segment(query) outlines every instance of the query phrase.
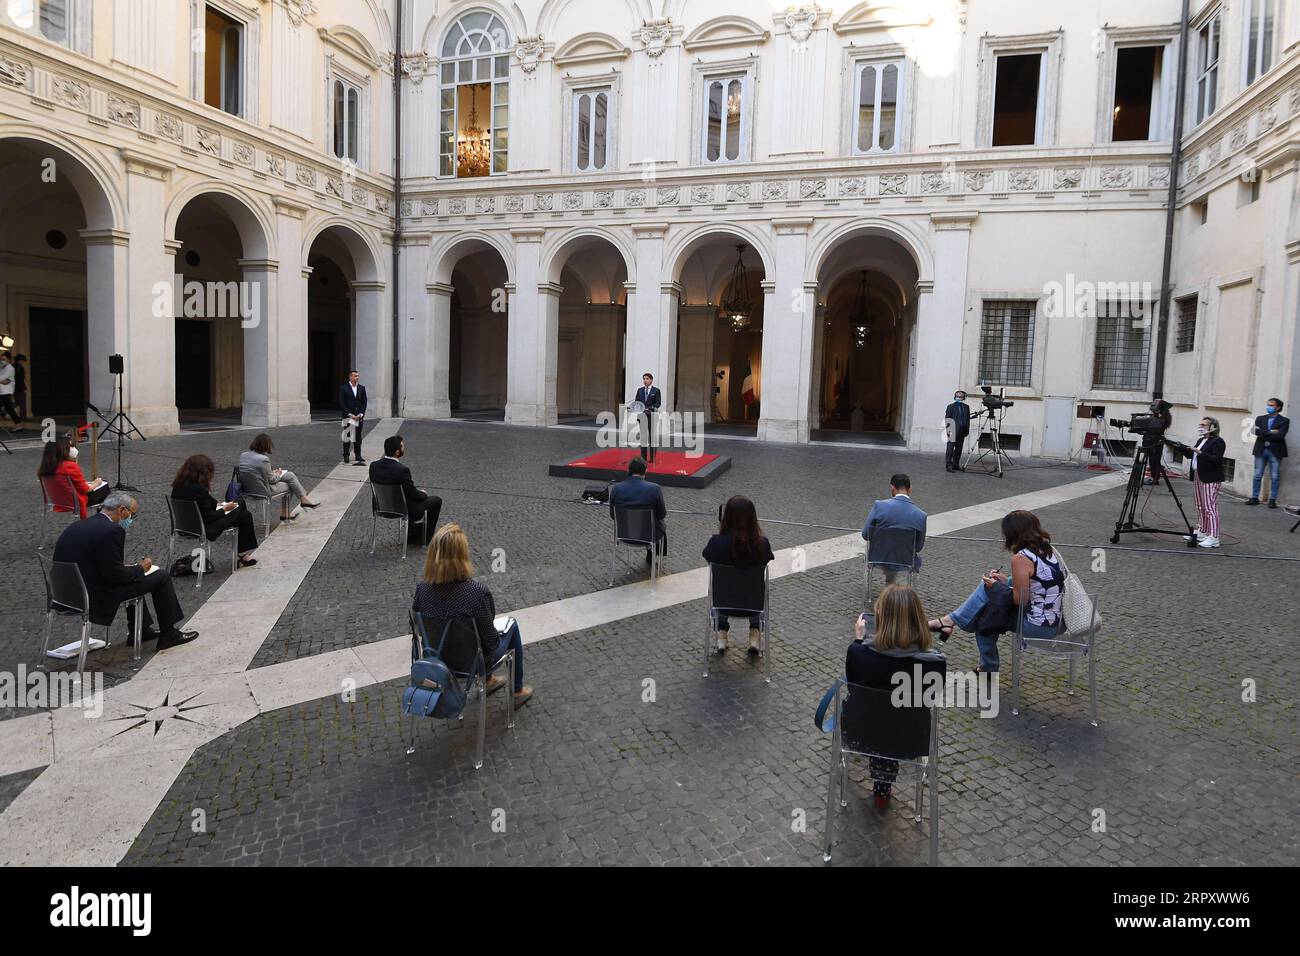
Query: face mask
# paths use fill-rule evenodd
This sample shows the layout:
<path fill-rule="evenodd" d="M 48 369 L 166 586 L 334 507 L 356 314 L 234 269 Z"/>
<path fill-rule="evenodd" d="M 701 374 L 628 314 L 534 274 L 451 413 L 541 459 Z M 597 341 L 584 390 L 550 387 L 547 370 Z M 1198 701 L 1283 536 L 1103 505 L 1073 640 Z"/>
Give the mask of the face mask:
<path fill-rule="evenodd" d="M 1271 416 L 1276 414 L 1278 409 L 1274 406 L 1269 405 L 1266 409 L 1266 414 Z"/>
<path fill-rule="evenodd" d="M 125 530 L 130 528 L 136 517 L 132 515 L 122 519 L 119 522 L 119 526 Z"/>
<path fill-rule="evenodd" d="M 79 454 L 79 450 L 74 446 L 69 448 L 69 458 L 75 460 Z"/>
<path fill-rule="evenodd" d="M 1204 426 L 1198 426 L 1198 434 L 1202 436 L 1206 436 L 1210 431 Z"/>

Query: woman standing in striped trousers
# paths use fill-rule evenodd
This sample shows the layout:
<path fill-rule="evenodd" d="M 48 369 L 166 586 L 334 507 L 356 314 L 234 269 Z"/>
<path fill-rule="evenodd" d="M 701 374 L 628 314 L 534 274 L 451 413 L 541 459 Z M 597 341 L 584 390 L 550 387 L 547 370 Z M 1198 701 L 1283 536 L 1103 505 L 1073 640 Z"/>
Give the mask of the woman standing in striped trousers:
<path fill-rule="evenodd" d="M 1199 436 L 1191 461 L 1190 472 L 1193 481 L 1195 498 L 1200 518 L 1197 533 L 1200 548 L 1219 548 L 1218 492 L 1224 477 L 1224 454 L 1227 446 L 1219 434 L 1219 422 L 1210 416 L 1202 419 L 1198 428 Z"/>

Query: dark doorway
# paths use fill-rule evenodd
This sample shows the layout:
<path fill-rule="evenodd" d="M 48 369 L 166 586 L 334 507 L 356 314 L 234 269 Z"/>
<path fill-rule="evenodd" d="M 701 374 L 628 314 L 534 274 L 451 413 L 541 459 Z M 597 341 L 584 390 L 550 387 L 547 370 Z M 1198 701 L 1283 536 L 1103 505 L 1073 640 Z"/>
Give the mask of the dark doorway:
<path fill-rule="evenodd" d="M 207 321 L 176 319 L 175 324 L 175 350 L 176 400 L 178 409 L 204 409 L 212 407 L 211 369 L 212 325 Z"/>
<path fill-rule="evenodd" d="M 85 413 L 86 385 L 87 374 L 84 313 L 80 311 L 54 308 L 30 307 L 29 324 L 31 350 L 29 380 L 30 412 L 35 417 L 69 415 L 81 418 Z M 100 358 L 107 364 L 107 355 Z"/>
<path fill-rule="evenodd" d="M 345 376 L 339 368 L 337 358 L 337 337 L 335 332 L 326 330 L 312 330 L 309 334 L 309 355 L 308 380 L 309 400 L 314 410 L 322 408 L 337 408 L 338 387 L 345 381 Z"/>

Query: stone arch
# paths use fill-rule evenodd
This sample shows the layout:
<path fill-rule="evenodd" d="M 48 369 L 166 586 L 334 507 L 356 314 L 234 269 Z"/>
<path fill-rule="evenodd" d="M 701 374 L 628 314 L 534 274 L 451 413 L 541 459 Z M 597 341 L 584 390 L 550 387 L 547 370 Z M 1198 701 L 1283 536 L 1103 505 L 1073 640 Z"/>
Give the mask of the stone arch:
<path fill-rule="evenodd" d="M 304 238 L 301 255 L 301 264 L 306 266 L 313 244 L 322 234 L 332 230 L 351 254 L 357 273 L 356 278 L 358 282 L 385 282 L 384 258 L 378 245 L 366 231 L 360 230 L 350 221 L 340 216 L 331 216 L 317 222 L 304 231 Z"/>
<path fill-rule="evenodd" d="M 749 244 L 758 254 L 762 262 L 765 279 L 775 278 L 775 263 L 769 236 L 748 224 L 737 222 L 723 224 L 707 223 L 694 228 L 675 239 L 666 249 L 663 261 L 669 265 L 664 274 L 672 281 L 680 281 L 683 268 L 694 252 L 702 245 L 713 239 L 729 236 Z"/>
<path fill-rule="evenodd" d="M 636 282 L 636 263 L 633 248 L 626 238 L 614 230 L 598 226 L 584 226 L 572 229 L 548 238 L 544 242 L 541 258 L 540 278 L 545 282 L 559 283 L 561 274 L 566 261 L 572 253 L 574 244 L 581 245 L 586 240 L 604 241 L 612 245 L 622 258 L 627 272 L 627 282 Z"/>
<path fill-rule="evenodd" d="M 81 145 L 75 138 L 66 137 L 56 144 L 47 132 L 21 123 L 0 124 L 0 141 L 15 140 L 49 153 L 54 158 L 56 175 L 65 173 L 81 201 L 86 214 L 87 228 L 94 230 L 109 229 L 126 230 L 128 226 L 125 200 L 117 185 L 118 175 L 106 159 Z M 60 156 L 70 160 L 65 169 L 61 169 Z"/>
<path fill-rule="evenodd" d="M 274 228 L 272 217 L 264 205 L 253 195 L 233 184 L 206 180 L 197 180 L 181 189 L 170 198 L 165 216 L 165 235 L 168 240 L 175 240 L 177 224 L 182 212 L 191 201 L 200 196 L 208 196 L 231 218 L 239 234 L 243 257 L 249 259 L 275 259 Z"/>
<path fill-rule="evenodd" d="M 511 245 L 489 232 L 474 231 L 450 234 L 431 250 L 428 283 L 450 284 L 452 273 L 458 261 L 471 253 L 490 248 L 498 253 L 505 264 L 508 282 L 514 283 L 515 265 Z"/>
<path fill-rule="evenodd" d="M 898 221 L 881 218 L 872 218 L 863 220 L 854 220 L 833 227 L 814 240 L 809 252 L 804 282 L 813 283 L 818 281 L 819 274 L 827 259 L 841 243 L 857 236 L 876 236 L 894 241 L 910 254 L 916 266 L 918 281 L 925 282 L 934 281 L 934 263 L 933 254 L 926 239 Z"/>

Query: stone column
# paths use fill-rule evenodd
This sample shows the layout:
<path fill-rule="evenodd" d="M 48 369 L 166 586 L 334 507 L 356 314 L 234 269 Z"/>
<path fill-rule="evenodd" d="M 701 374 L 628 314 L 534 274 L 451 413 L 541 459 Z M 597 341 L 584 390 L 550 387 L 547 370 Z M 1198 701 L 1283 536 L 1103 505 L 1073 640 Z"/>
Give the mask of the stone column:
<path fill-rule="evenodd" d="M 302 222 L 307 206 L 277 196 L 273 201 L 276 212 L 276 245 L 286 266 L 283 276 L 277 276 L 273 323 L 269 333 L 274 344 L 277 359 L 275 375 L 278 390 L 272 395 L 277 407 L 275 423 L 281 425 L 309 423 L 311 419 L 308 392 L 308 369 L 309 347 L 308 324 L 308 272 L 302 272 L 305 262 L 296 262 L 303 241 Z"/>
<path fill-rule="evenodd" d="M 386 345 L 385 283 L 380 281 L 359 281 L 352 283 L 354 321 L 354 362 L 362 384 L 366 386 L 368 403 L 366 419 L 371 422 L 388 415 L 391 385 L 388 364 L 391 360 Z"/>
<path fill-rule="evenodd" d="M 507 330 L 507 396 L 505 419 L 508 423 L 535 426 L 556 424 L 555 384 L 558 344 L 558 294 L 552 298 L 549 284 L 540 281 L 540 263 L 542 227 L 531 227 L 511 230 L 514 242 L 516 273 L 508 301 Z"/>
<path fill-rule="evenodd" d="M 634 224 L 636 273 L 635 285 L 629 285 L 624 362 L 624 376 L 620 404 L 628 403 L 641 385 L 643 372 L 651 371 L 663 396 L 663 412 L 670 411 L 675 373 L 675 351 L 667 348 L 670 342 L 675 345 L 676 321 L 676 297 L 681 291 L 674 283 L 668 283 L 663 273 L 663 242 L 667 227 L 664 223 Z"/>
<path fill-rule="evenodd" d="M 765 282 L 762 356 L 759 389 L 761 403 L 758 436 L 760 440 L 806 443 L 809 439 L 809 414 L 814 346 L 813 335 L 816 312 L 815 302 L 816 284 L 804 282 L 807 239 L 812 219 L 775 220 L 773 226 L 776 237 L 775 276 L 766 277 L 772 283 L 770 293 Z"/>
<path fill-rule="evenodd" d="M 123 230 L 105 229 L 79 231 L 86 247 L 87 310 L 89 386 L 88 400 L 106 415 L 116 399 L 116 379 L 108 371 L 108 355 L 126 354 L 129 324 L 127 275 L 129 252 L 129 233 Z M 152 320 L 161 327 L 172 314 L 172 297 L 166 294 L 160 304 L 151 311 Z"/>
<path fill-rule="evenodd" d="M 400 323 L 401 339 L 398 349 L 401 382 L 399 401 L 402 416 L 416 418 L 444 418 L 449 416 L 447 381 L 449 337 L 449 318 L 451 287 L 443 284 L 427 284 L 427 274 L 430 233 L 410 233 L 403 236 L 400 260 L 402 270 Z M 435 314 L 440 307 L 441 335 L 435 327 Z M 438 296 L 438 289 L 446 290 L 442 296 Z"/>
<path fill-rule="evenodd" d="M 277 287 L 278 261 L 268 259 L 238 259 L 237 263 L 241 269 L 241 306 L 252 313 L 239 319 L 243 329 L 244 389 L 242 408 L 242 422 L 247 425 L 268 426 L 281 424 L 279 395 L 280 349 L 276 330 L 277 320 L 273 307 L 278 295 Z"/>
<path fill-rule="evenodd" d="M 167 249 L 165 231 L 165 185 L 172 168 L 133 150 L 120 151 L 126 171 L 126 195 L 131 227 L 126 251 L 124 313 L 113 320 L 116 350 L 128 359 L 124 383 L 126 411 L 145 436 L 176 434 L 179 430 L 175 398 L 174 249 Z M 92 365 L 99 361 L 107 368 L 107 356 L 91 356 Z M 115 291 L 111 294 L 115 305 L 123 303 Z"/>
<path fill-rule="evenodd" d="M 960 384 L 963 323 L 966 307 L 970 230 L 978 213 L 955 213 L 936 213 L 931 216 L 935 246 L 935 273 L 932 284 L 921 282 L 917 285 L 915 350 L 913 373 L 910 384 L 911 399 L 907 438 L 909 449 L 941 452 L 945 447 L 943 412 L 949 402 L 954 388 Z"/>

